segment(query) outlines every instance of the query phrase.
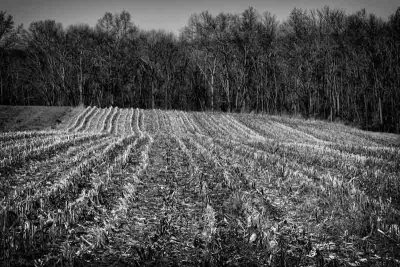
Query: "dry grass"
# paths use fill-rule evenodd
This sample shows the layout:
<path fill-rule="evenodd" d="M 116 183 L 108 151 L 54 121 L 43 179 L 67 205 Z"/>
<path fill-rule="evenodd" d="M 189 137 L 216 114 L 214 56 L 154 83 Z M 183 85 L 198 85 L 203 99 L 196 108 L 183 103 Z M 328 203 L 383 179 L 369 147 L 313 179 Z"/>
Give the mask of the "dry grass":
<path fill-rule="evenodd" d="M 65 123 L 68 123 L 76 114 L 81 112 L 83 108 L 61 107 L 30 106 L 0 106 L 0 132 L 15 131 L 43 130 L 48 129 L 57 129 Z"/>

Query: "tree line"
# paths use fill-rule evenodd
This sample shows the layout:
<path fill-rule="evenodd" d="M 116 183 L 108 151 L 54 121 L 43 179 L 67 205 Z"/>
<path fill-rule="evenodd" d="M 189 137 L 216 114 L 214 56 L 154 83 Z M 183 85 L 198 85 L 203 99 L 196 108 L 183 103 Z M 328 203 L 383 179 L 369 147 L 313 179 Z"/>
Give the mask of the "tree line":
<path fill-rule="evenodd" d="M 53 20 L 36 21 L 30 24 L 28 29 L 15 25 L 11 15 L 0 10 L 0 105 L 85 105 L 192 110 L 202 110 L 280 114 L 293 114 L 308 117 L 351 122 L 368 129 L 400 133 L 400 7 L 386 20 L 362 10 L 349 15 L 342 10 L 326 7 L 316 10 L 293 9 L 285 21 L 280 22 L 269 12 L 260 13 L 250 6 L 240 14 L 222 13 L 214 15 L 206 11 L 191 16 L 179 35 L 156 30 L 144 31 L 134 24 L 129 13 L 125 11 L 117 14 L 106 13 L 94 27 L 82 24 L 65 27 Z"/>

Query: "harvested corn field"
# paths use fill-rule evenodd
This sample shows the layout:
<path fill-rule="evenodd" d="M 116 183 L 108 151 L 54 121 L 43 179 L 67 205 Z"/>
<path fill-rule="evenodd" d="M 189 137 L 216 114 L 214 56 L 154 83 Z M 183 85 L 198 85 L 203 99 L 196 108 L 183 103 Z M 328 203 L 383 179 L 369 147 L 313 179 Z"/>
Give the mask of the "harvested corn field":
<path fill-rule="evenodd" d="M 188 265 L 339 266 L 394 266 L 400 264 L 400 147 L 398 135 L 371 133 L 338 124 L 274 116 L 130 109 L 88 107 L 61 126 L 61 130 L 10 132 L 0 134 L 1 211 L 0 216 L 0 265 L 36 266 L 57 265 L 68 266 L 87 265 L 122 266 L 163 265 Z"/>

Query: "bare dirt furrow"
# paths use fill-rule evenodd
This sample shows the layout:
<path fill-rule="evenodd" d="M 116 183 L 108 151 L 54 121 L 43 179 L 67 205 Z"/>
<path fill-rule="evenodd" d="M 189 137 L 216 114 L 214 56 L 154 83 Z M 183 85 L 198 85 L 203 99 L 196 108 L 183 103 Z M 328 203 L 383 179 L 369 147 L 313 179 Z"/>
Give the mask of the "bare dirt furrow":
<path fill-rule="evenodd" d="M 113 108 L 111 107 L 107 108 L 105 108 L 104 111 L 99 118 L 97 125 L 96 123 L 96 128 L 94 130 L 98 132 L 103 130 L 105 127 L 106 121 L 108 117 L 109 117 L 113 110 Z"/>
<path fill-rule="evenodd" d="M 141 137 L 143 136 L 143 134 L 139 126 L 140 116 L 140 111 L 139 109 L 135 109 L 134 112 L 133 120 L 131 122 L 131 126 L 134 132 Z"/>
<path fill-rule="evenodd" d="M 193 118 L 192 116 L 195 125 L 198 125 L 199 128 L 202 129 L 204 134 L 208 136 L 214 136 L 214 135 L 218 136 L 218 132 L 216 132 L 208 122 L 206 118 L 203 118 L 200 113 L 193 113 Z"/>
<path fill-rule="evenodd" d="M 217 266 L 229 262 L 232 264 L 251 264 L 255 258 L 266 263 L 270 260 L 265 237 L 261 234 L 266 228 L 259 222 L 266 218 L 271 225 L 275 224 L 280 215 L 280 211 L 272 204 L 259 192 L 255 190 L 251 193 L 253 185 L 245 178 L 247 165 L 242 166 L 240 161 L 230 159 L 224 155 L 225 151 L 220 151 L 213 143 L 211 139 L 202 137 L 199 135 L 181 139 L 192 152 L 192 157 L 199 167 L 201 174 L 202 172 L 200 192 L 206 199 L 207 205 L 203 214 L 205 221 L 203 232 L 204 237 L 202 241 L 208 244 L 216 242 L 222 250 L 215 254 L 217 247 L 207 245 L 204 251 L 209 258 L 205 261 Z M 235 259 L 231 258 L 240 251 L 246 251 L 246 256 L 240 259 Z"/>
<path fill-rule="evenodd" d="M 9 203 L 7 209 L 12 211 L 19 216 L 19 222 L 27 226 L 23 229 L 26 234 L 38 232 L 43 235 L 46 232 L 47 237 L 54 239 L 54 243 L 61 242 L 59 239 L 64 239 L 70 231 L 74 231 L 76 222 L 80 220 L 79 216 L 88 216 L 89 214 L 80 212 L 75 203 L 79 203 L 82 196 L 86 198 L 85 192 L 97 191 L 102 189 L 96 186 L 95 180 L 103 176 L 109 177 L 107 172 L 110 167 L 109 162 L 114 162 L 118 166 L 124 159 L 124 151 L 128 145 L 136 139 L 133 136 L 120 139 L 107 145 L 105 149 L 99 153 L 95 151 L 89 154 L 94 156 L 88 158 L 80 163 L 75 169 L 68 173 L 63 174 L 63 177 L 51 185 L 46 191 L 35 193 L 20 202 Z M 29 247 L 35 246 L 41 240 L 32 242 L 32 240 L 25 235 L 16 239 L 13 235 L 9 237 L 20 245 L 25 246 L 29 244 Z M 51 229 L 47 228 L 46 223 L 51 220 Z M 50 248 L 41 246 L 40 249 L 48 249 Z M 66 225 L 62 222 L 70 222 Z"/>
<path fill-rule="evenodd" d="M 193 263 L 198 252 L 194 245 L 194 240 L 199 230 L 203 207 L 202 198 L 190 184 L 190 164 L 186 155 L 175 139 L 165 135 L 159 135 L 154 138 L 147 159 L 141 159 L 147 162 L 145 171 L 140 171 L 125 189 L 123 198 L 112 213 L 118 218 L 113 220 L 114 232 L 109 235 L 110 242 L 120 248 L 130 249 L 130 253 L 120 256 L 119 262 L 135 261 L 141 264 L 162 264 L 162 262 L 175 263 Z M 151 251 L 152 255 L 144 256 L 140 250 Z"/>
<path fill-rule="evenodd" d="M 144 119 L 145 131 L 153 136 L 154 136 L 159 132 L 160 128 L 159 122 L 158 113 L 156 109 L 152 109 L 154 110 L 144 110 Z"/>
<path fill-rule="evenodd" d="M 102 133 L 103 132 L 108 132 L 108 134 L 112 126 L 112 122 L 115 116 L 118 111 L 118 108 L 110 108 L 110 110 L 105 117 L 101 125 L 100 125 Z"/>
<path fill-rule="evenodd" d="M 43 180 L 39 180 L 37 184 L 33 184 L 33 191 L 28 186 L 27 190 L 23 190 L 12 196 L 14 198 L 9 202 L 13 206 L 17 206 L 23 203 L 33 203 L 39 200 L 43 200 L 48 201 L 49 197 L 53 196 L 57 193 L 60 193 L 64 190 L 68 190 L 67 186 L 75 183 L 77 178 L 81 178 L 86 172 L 90 171 L 90 167 L 92 167 L 93 163 L 102 159 L 99 155 L 103 153 L 110 144 L 114 143 L 116 139 L 108 138 L 103 138 L 99 143 L 85 150 L 80 146 L 81 153 L 76 153 L 76 155 L 71 157 L 70 163 L 65 161 L 63 165 L 55 167 L 56 168 L 64 169 L 64 172 L 56 173 L 54 177 L 47 177 Z M 55 178 L 50 183 L 46 183 L 46 179 Z M 38 184 L 37 188 L 34 187 Z"/>
<path fill-rule="evenodd" d="M 118 114 L 116 116 L 114 123 L 114 125 L 111 130 L 110 133 L 114 135 L 118 135 L 122 133 L 121 131 L 120 133 L 120 129 L 121 125 L 120 124 L 122 119 L 124 115 L 124 110 L 119 110 Z"/>
<path fill-rule="evenodd" d="M 131 108 L 127 110 L 127 115 L 124 122 L 124 134 L 127 135 L 133 135 L 135 134 L 133 130 L 131 122 L 132 122 L 134 115 L 134 110 L 135 109 Z"/>
<path fill-rule="evenodd" d="M 125 122 L 126 122 L 129 115 L 129 110 L 127 109 L 123 109 L 122 111 L 121 109 L 120 115 L 117 121 L 117 126 L 115 131 L 114 134 L 121 135 L 125 135 L 126 131 L 125 126 Z"/>
<path fill-rule="evenodd" d="M 81 242 L 76 247 L 84 259 L 86 250 L 99 252 L 99 261 L 104 262 L 114 262 L 116 257 L 121 257 L 122 252 L 128 248 L 131 241 L 128 237 L 132 234 L 126 231 L 125 226 L 129 223 L 132 218 L 126 217 L 132 203 L 135 203 L 135 186 L 140 182 L 138 176 L 148 168 L 148 153 L 152 143 L 152 139 L 146 136 L 142 138 L 137 138 L 130 144 L 126 148 L 120 155 L 113 164 L 109 166 L 106 173 L 93 176 L 93 184 L 91 188 L 82 192 L 76 201 L 69 203 L 70 214 L 68 216 L 72 217 L 76 224 L 81 225 L 84 230 Z M 88 213 L 88 209 L 93 205 L 97 208 Z M 116 249 L 121 253 L 115 254 Z M 99 225 L 99 221 L 104 223 Z"/>
<path fill-rule="evenodd" d="M 77 127 L 79 127 L 84 119 L 89 113 L 95 109 L 95 107 L 87 107 L 80 113 L 76 119 L 72 121 L 70 125 L 68 126 L 66 130 L 69 132 L 75 131 Z"/>
<path fill-rule="evenodd" d="M 67 150 L 69 147 L 86 142 L 95 138 L 100 138 L 105 135 L 99 134 L 72 134 L 65 139 L 60 140 L 56 140 L 52 143 L 23 153 L 15 157 L 7 158 L 0 161 L 0 172 L 4 177 L 8 176 L 12 173 L 17 169 L 22 167 L 26 164 L 30 163 L 33 161 L 41 161 L 53 157 L 56 153 L 60 153 Z"/>
<path fill-rule="evenodd" d="M 370 196 L 374 198 L 381 198 L 387 201 L 391 201 L 398 210 L 400 206 L 400 199 L 398 195 L 400 188 L 394 181 L 400 175 L 397 161 L 393 162 L 378 158 L 356 156 L 352 154 L 343 153 L 339 151 L 320 148 L 313 146 L 297 144 L 251 143 L 235 143 L 236 149 L 240 148 L 253 150 L 256 154 L 260 152 L 269 158 L 273 159 L 277 162 L 287 161 L 297 164 L 308 170 L 306 174 L 315 179 L 319 180 L 318 175 L 331 175 L 339 178 L 343 181 L 349 183 L 355 182 L 363 190 Z M 227 145 L 229 142 L 218 139 L 214 139 L 221 145 Z M 384 196 L 378 197 L 376 189 L 380 192 L 385 192 Z M 292 168 L 294 169 L 301 170 L 298 166 Z M 302 155 L 308 155 L 306 158 Z"/>
<path fill-rule="evenodd" d="M 368 230 L 370 226 L 366 225 L 366 229 L 359 226 L 366 217 L 376 225 L 391 225 L 400 218 L 400 213 L 396 206 L 386 201 L 378 200 L 361 186 L 351 182 L 346 185 L 346 178 L 341 175 L 331 173 L 328 169 L 317 169 L 312 166 L 307 166 L 285 155 L 268 154 L 261 156 L 260 154 L 237 149 L 228 143 L 220 143 L 226 151 L 239 152 L 239 158 L 251 157 L 249 164 L 255 160 L 264 169 L 269 170 L 264 178 L 256 179 L 258 171 L 251 177 L 255 182 L 256 188 L 262 188 L 262 192 L 273 191 L 278 198 L 277 202 L 286 208 L 286 221 L 296 223 L 292 226 L 298 230 L 305 227 L 314 234 L 312 241 L 317 247 L 326 241 L 325 236 L 330 235 L 326 228 L 320 228 L 319 222 L 327 218 L 330 214 L 334 213 L 339 224 L 326 223 L 338 231 L 346 224 L 348 230 L 355 234 L 356 241 L 354 246 L 369 234 Z M 336 255 L 342 263 L 350 255 L 344 250 L 338 250 Z M 339 237 L 330 241 L 342 248 L 345 241 Z M 376 217 L 370 215 L 379 213 L 380 221 L 376 222 Z M 385 255 L 384 248 L 378 254 Z M 350 225 L 358 225 L 358 228 L 348 227 Z M 309 214 L 315 214 L 315 218 L 310 217 Z M 362 250 L 362 247 L 357 246 L 358 251 Z M 230 155 L 230 160 L 236 156 Z M 277 155 L 282 160 L 276 160 Z"/>
<path fill-rule="evenodd" d="M 28 151 L 38 147 L 45 146 L 53 142 L 68 139 L 72 136 L 70 133 L 63 131 L 58 131 L 51 134 L 52 135 L 38 136 L 27 136 L 24 138 L 18 139 L 15 141 L 5 142 L 1 144 L 0 159 L 5 158 L 9 156 L 14 156 L 12 155 L 16 153 L 20 153 L 23 151 L 27 152 Z M 85 135 L 85 133 L 74 133 L 75 136 L 81 135 Z"/>
<path fill-rule="evenodd" d="M 107 110 L 105 109 L 100 108 L 96 108 L 96 112 L 93 116 L 91 120 L 87 123 L 87 125 L 84 130 L 87 132 L 92 132 L 97 130 L 97 126 L 99 122 L 100 118 L 102 118 L 102 117 Z"/>
<path fill-rule="evenodd" d="M 115 134 L 116 132 L 117 123 L 118 119 L 120 116 L 121 111 L 117 106 L 114 111 L 112 117 L 110 119 L 108 125 L 108 129 L 107 127 L 106 131 L 111 134 Z"/>
<path fill-rule="evenodd" d="M 86 107 L 78 110 L 63 131 L 0 133 L 0 265 L 81 266 L 339 266 L 393 266 L 400 261 L 400 254 L 397 249 L 400 238 L 399 224 L 400 218 L 400 154 L 395 135 L 364 132 L 339 123 L 332 123 L 281 116 L 209 112 L 192 112 L 152 110 Z"/>
<path fill-rule="evenodd" d="M 14 132 L 10 132 L 0 133 L 0 138 L 1 146 L 3 146 L 7 144 L 11 144 L 17 142 L 21 139 L 28 139 L 38 137 L 49 136 L 54 135 L 60 133 L 60 131 L 52 131 L 48 130 L 50 131 L 28 131 Z"/>
<path fill-rule="evenodd" d="M 96 139 L 93 139 L 85 143 L 70 147 L 66 152 L 59 152 L 56 156 L 43 161 L 38 162 L 34 164 L 30 164 L 27 168 L 22 168 L 17 170 L 5 181 L 3 181 L 3 186 L 5 195 L 2 197 L 7 197 L 8 194 L 14 199 L 24 194 L 23 192 L 36 191 L 35 187 L 41 190 L 50 186 L 57 178 L 60 174 L 64 173 L 73 168 L 86 158 L 93 151 L 101 150 L 111 138 L 107 136 Z"/>
<path fill-rule="evenodd" d="M 23 152 L 32 150 L 40 146 L 44 146 L 53 142 L 56 140 L 59 140 L 64 137 L 68 139 L 68 134 L 64 134 L 58 133 L 56 134 L 47 136 L 31 137 L 17 140 L 19 141 L 17 142 L 13 142 L 5 143 L 0 152 L 0 159 L 4 159 L 8 157 L 14 157 Z"/>
<path fill-rule="evenodd" d="M 81 122 L 74 130 L 75 132 L 86 131 L 88 125 L 93 118 L 97 114 L 98 110 L 96 107 L 93 107 L 83 118 Z"/>

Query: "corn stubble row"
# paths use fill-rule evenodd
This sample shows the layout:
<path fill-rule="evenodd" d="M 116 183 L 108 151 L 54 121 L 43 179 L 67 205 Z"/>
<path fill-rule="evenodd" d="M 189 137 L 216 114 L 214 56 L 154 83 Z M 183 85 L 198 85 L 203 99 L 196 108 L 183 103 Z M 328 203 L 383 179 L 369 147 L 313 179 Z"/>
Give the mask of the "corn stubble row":
<path fill-rule="evenodd" d="M 0 261 L 2 265 L 72 265 L 90 263 L 141 265 L 146 264 L 173 265 L 239 265 L 250 264 L 276 266 L 342 266 L 377 266 L 381 263 L 398 266 L 400 258 L 400 151 L 399 144 L 393 135 L 373 134 L 342 125 L 275 116 L 130 109 L 88 107 L 57 131 L 8 132 L 0 134 L 0 170 L 2 182 L 0 221 Z"/>

